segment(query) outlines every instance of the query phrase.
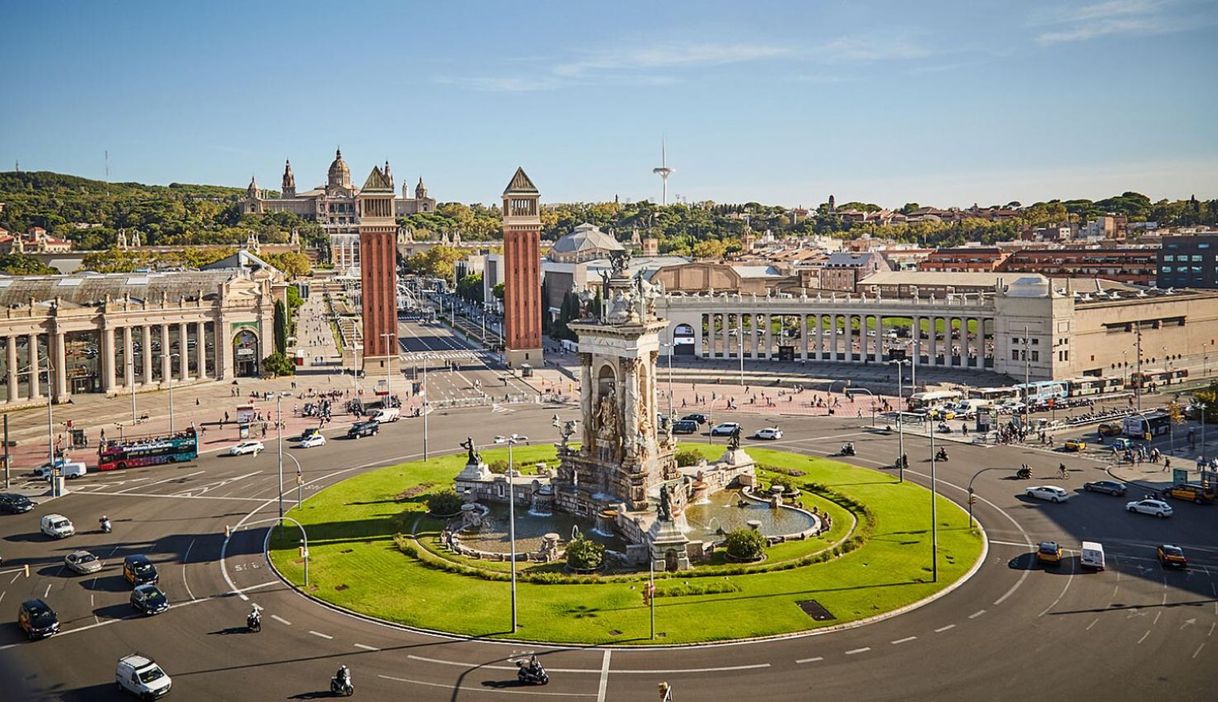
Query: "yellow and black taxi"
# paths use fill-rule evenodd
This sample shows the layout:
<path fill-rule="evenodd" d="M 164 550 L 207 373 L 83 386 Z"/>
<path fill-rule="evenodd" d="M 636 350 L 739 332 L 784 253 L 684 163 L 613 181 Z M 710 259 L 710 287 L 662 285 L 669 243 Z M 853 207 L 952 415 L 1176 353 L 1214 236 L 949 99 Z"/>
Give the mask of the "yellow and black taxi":
<path fill-rule="evenodd" d="M 18 616 L 18 623 L 19 627 L 29 639 L 39 639 L 48 637 L 58 632 L 60 628 L 60 623 L 55 613 L 46 602 L 40 599 L 35 598 L 24 601 L 20 606 Z"/>
<path fill-rule="evenodd" d="M 134 586 L 146 584 L 155 584 L 159 582 L 159 575 L 155 566 L 144 554 L 135 554 L 125 557 L 123 567 L 123 574 L 128 583 Z"/>
<path fill-rule="evenodd" d="M 1061 547 L 1057 542 L 1051 541 L 1044 541 L 1039 544 L 1036 554 L 1037 561 L 1046 565 L 1056 566 L 1060 564 L 1063 552 Z"/>
<path fill-rule="evenodd" d="M 1065 441 L 1064 446 L 1064 450 L 1072 452 L 1080 452 L 1086 450 L 1087 444 L 1085 440 L 1081 438 L 1075 438 Z"/>
<path fill-rule="evenodd" d="M 1165 567 L 1172 567 L 1187 568 L 1187 559 L 1183 551 L 1179 546 L 1168 544 L 1162 544 L 1157 547 L 1156 551 L 1158 560 Z"/>
<path fill-rule="evenodd" d="M 1199 504 L 1215 501 L 1215 493 L 1212 488 L 1205 486 L 1193 484 L 1180 484 L 1171 486 L 1167 491 L 1167 495 L 1175 499 L 1190 501 Z"/>

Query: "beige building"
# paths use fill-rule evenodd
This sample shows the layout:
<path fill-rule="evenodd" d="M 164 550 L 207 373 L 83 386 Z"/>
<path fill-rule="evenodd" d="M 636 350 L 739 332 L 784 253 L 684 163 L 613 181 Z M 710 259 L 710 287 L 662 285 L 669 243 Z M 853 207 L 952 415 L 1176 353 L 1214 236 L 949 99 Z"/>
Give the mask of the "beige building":
<path fill-rule="evenodd" d="M 359 189 L 352 185 L 350 170 L 338 149 L 328 171 L 326 184 L 303 192 L 297 193 L 295 178 L 289 161 L 285 163 L 280 196 L 275 198 L 267 197 L 252 177 L 245 197 L 240 201 L 241 211 L 249 213 L 276 212 L 288 212 L 312 219 L 320 223 L 329 236 L 332 262 L 337 270 L 352 274 L 359 266 L 359 216 L 356 205 Z M 406 184 L 402 184 L 400 197 L 394 197 L 394 216 L 398 217 L 435 210 L 436 200 L 428 195 L 427 187 L 420 176 L 412 197 Z M 393 176 L 386 160 L 382 171 L 392 187 Z"/>
<path fill-rule="evenodd" d="M 132 390 L 259 375 L 262 359 L 273 350 L 274 300 L 282 298 L 286 287 L 271 269 L 230 268 L 214 270 L 162 273 L 0 277 L 0 409 L 45 401 L 48 394 L 56 402 L 66 402 L 73 394 L 90 393 L 122 394 Z"/>

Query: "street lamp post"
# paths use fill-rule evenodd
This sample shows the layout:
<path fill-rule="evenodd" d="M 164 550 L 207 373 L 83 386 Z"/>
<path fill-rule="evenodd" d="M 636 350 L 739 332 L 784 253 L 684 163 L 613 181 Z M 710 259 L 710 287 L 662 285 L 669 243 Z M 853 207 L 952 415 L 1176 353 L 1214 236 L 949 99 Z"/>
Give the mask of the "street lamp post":
<path fill-rule="evenodd" d="M 973 504 L 974 500 L 973 481 L 982 473 L 992 470 L 998 470 L 998 468 L 990 467 L 988 468 L 984 468 L 976 472 L 969 481 L 967 489 L 968 499 L 968 509 L 969 525 L 970 531 L 973 527 Z"/>
<path fill-rule="evenodd" d="M 390 340 L 396 336 L 394 332 L 385 332 L 380 335 L 385 341 L 386 363 L 386 394 L 384 407 L 388 408 L 390 406 L 391 388 L 391 376 L 392 358 L 397 353 L 391 353 Z"/>
<path fill-rule="evenodd" d="M 425 354 L 422 359 L 423 363 L 422 383 L 420 397 L 421 397 L 420 410 L 423 416 L 423 457 L 425 462 L 429 459 L 428 442 L 429 435 L 428 428 L 428 397 L 427 374 L 428 359 Z"/>
<path fill-rule="evenodd" d="M 745 387 L 743 344 L 743 315 L 737 315 L 738 327 L 738 351 L 739 361 L 740 383 L 741 388 Z"/>
<path fill-rule="evenodd" d="M 509 458 L 508 478 L 509 496 L 509 534 L 511 558 L 511 633 L 515 633 L 518 629 L 517 616 L 517 585 L 516 562 L 515 524 L 514 511 L 514 473 L 513 446 L 524 438 L 512 433 L 510 436 L 496 438 L 495 443 L 504 443 L 508 444 Z"/>
<path fill-rule="evenodd" d="M 169 378 L 165 379 L 168 384 L 169 423 L 169 431 L 170 435 L 174 435 L 174 405 L 173 396 L 174 380 L 171 373 Z M 175 353 L 170 355 L 171 363 L 171 368 L 173 359 L 180 358 L 179 354 Z"/>
<path fill-rule="evenodd" d="M 905 464 L 905 455 L 903 437 L 903 427 L 904 421 L 903 417 L 904 409 L 903 382 L 903 367 L 908 361 L 900 359 L 891 361 L 888 363 L 895 365 L 898 371 L 898 392 L 897 415 L 898 431 L 899 453 L 897 462 L 899 481 L 903 483 L 903 475 Z"/>
<path fill-rule="evenodd" d="M 127 377 L 129 382 L 131 398 L 132 422 L 133 428 L 137 422 L 136 396 L 135 387 L 134 354 L 132 354 L 132 357 L 128 359 L 127 365 L 129 370 Z"/>
<path fill-rule="evenodd" d="M 675 343 L 663 343 L 660 345 L 668 350 L 668 409 L 669 421 L 671 422 L 674 416 L 673 394 L 672 367 L 673 356 L 675 352 Z"/>
<path fill-rule="evenodd" d="M 277 460 L 278 468 L 278 512 L 281 525 L 284 514 L 283 487 L 283 457 L 282 426 L 281 395 L 276 394 L 277 424 L 277 450 L 278 456 Z"/>
<path fill-rule="evenodd" d="M 932 550 L 932 582 L 937 582 L 937 481 L 936 476 L 935 433 L 932 429 L 930 433 L 930 446 L 931 458 L 930 462 L 931 476 L 931 492 Z"/>

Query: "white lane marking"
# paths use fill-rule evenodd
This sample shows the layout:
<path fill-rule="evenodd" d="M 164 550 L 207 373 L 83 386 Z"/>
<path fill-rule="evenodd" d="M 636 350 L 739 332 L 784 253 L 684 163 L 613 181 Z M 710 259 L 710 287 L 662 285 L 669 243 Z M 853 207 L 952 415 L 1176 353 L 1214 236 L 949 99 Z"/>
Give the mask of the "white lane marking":
<path fill-rule="evenodd" d="M 325 639 L 330 640 L 334 638 L 333 636 L 318 632 L 317 631 L 309 630 L 309 634 Z"/>
<path fill-rule="evenodd" d="M 917 639 L 917 636 L 909 636 L 904 638 L 896 640 L 889 642 L 893 645 L 897 645 L 909 642 Z"/>
<path fill-rule="evenodd" d="M 1160 611 L 1156 613 L 1155 617 L 1152 621 L 1152 626 L 1157 624 L 1161 616 L 1162 612 L 1161 609 Z"/>
<path fill-rule="evenodd" d="M 802 664 L 806 663 L 819 662 L 824 660 L 823 657 L 817 657 L 807 658 L 795 660 L 797 664 Z"/>
<path fill-rule="evenodd" d="M 441 688 L 452 691 L 464 691 L 484 693 L 491 692 L 501 694 L 560 697 L 583 697 L 592 698 L 597 696 L 590 693 L 578 693 L 544 692 L 501 689 L 492 688 L 463 686 L 459 685 L 454 687 L 451 683 L 438 683 L 409 679 L 378 674 L 377 678 L 416 685 Z"/>
<path fill-rule="evenodd" d="M 366 645 L 359 643 L 355 643 L 354 646 L 365 650 L 376 652 L 381 649 L 375 647 Z"/>
<path fill-rule="evenodd" d="M 967 617 L 971 620 L 983 615 L 987 612 L 983 609 L 972 614 Z"/>
<path fill-rule="evenodd" d="M 1208 633 L 1207 632 L 1207 637 L 1209 637 L 1213 635 L 1216 626 L 1218 626 L 1218 623 L 1212 623 Z"/>
<path fill-rule="evenodd" d="M 277 615 L 273 614 L 272 613 L 271 618 L 277 621 L 286 626 L 292 626 L 291 622 Z"/>
<path fill-rule="evenodd" d="M 1073 581 L 1076 572 L 1073 558 L 1070 560 L 1071 570 L 1066 582 L 1062 590 L 1054 601 L 1043 610 L 1037 617 L 1042 617 L 1056 606 L 1062 599 L 1065 595 Z"/>
<path fill-rule="evenodd" d="M 871 650 L 871 647 L 863 647 L 846 651 L 844 654 L 848 656 L 867 652 Z"/>
<path fill-rule="evenodd" d="M 1098 616 L 1097 618 L 1092 621 L 1085 629 L 1085 630 L 1089 631 L 1099 620 Z"/>
<path fill-rule="evenodd" d="M 190 599 L 192 600 L 196 599 L 188 583 L 186 571 L 186 565 L 188 561 L 189 555 L 195 541 L 195 539 L 192 539 L 185 552 L 182 561 L 183 583 Z"/>
<path fill-rule="evenodd" d="M 116 495 L 127 494 L 131 490 L 147 488 L 155 485 L 191 477 L 205 473 L 207 471 L 202 470 L 184 475 L 170 477 L 162 480 L 149 483 L 133 488 L 129 488 L 106 494 Z"/>
<path fill-rule="evenodd" d="M 146 498 L 190 499 L 197 500 L 223 500 L 246 501 L 255 501 L 260 502 L 265 500 L 260 498 L 228 496 L 194 495 L 124 492 L 123 496 Z M 106 495 L 118 493 L 99 492 L 96 494 L 102 494 Z"/>
<path fill-rule="evenodd" d="M 48 583 L 48 584 L 44 593 L 44 600 L 48 597 L 52 587 L 53 583 Z"/>
<path fill-rule="evenodd" d="M 991 539 L 990 542 L 992 544 L 1015 547 L 1020 548 L 1027 548 L 1028 544 L 1001 540 Z"/>
<path fill-rule="evenodd" d="M 604 649 L 597 698 L 598 702 L 604 702 L 606 698 L 609 670 L 610 670 L 611 650 Z"/>
<path fill-rule="evenodd" d="M 1 603 L 6 593 L 6 591 L 0 591 L 0 601 Z M 91 607 L 92 605 L 92 599 L 91 601 Z"/>
<path fill-rule="evenodd" d="M 1193 659 L 1196 659 L 1199 654 L 1203 648 L 1205 644 L 1203 641 L 1198 647 L 1192 656 Z"/>
<path fill-rule="evenodd" d="M 938 628 L 933 631 L 936 633 L 941 633 L 949 630 L 955 627 L 955 624 L 951 624 Z"/>
<path fill-rule="evenodd" d="M 252 476 L 261 475 L 261 471 L 256 471 L 251 473 L 224 479 L 217 482 L 174 493 L 175 496 L 192 497 L 197 497 L 209 492 L 214 489 L 218 489 L 225 486 Z"/>
<path fill-rule="evenodd" d="M 1141 644 L 1150 634 L 1151 633 L 1149 629 L 1148 629 L 1136 643 Z"/>
<path fill-rule="evenodd" d="M 22 576 L 23 572 L 19 571 L 18 572 L 14 574 L 13 578 L 10 580 L 10 584 L 14 583 L 18 578 Z"/>

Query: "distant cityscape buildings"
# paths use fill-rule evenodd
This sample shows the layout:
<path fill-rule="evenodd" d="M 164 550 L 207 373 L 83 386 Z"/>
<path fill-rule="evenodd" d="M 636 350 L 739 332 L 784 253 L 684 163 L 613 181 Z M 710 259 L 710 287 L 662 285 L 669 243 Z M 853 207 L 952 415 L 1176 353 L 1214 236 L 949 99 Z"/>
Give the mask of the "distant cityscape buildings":
<path fill-rule="evenodd" d="M 335 158 L 328 170 L 326 184 L 298 193 L 294 174 L 290 162 L 286 162 L 279 197 L 268 197 L 252 177 L 245 196 L 240 202 L 241 211 L 247 213 L 288 212 L 317 221 L 328 234 L 331 252 L 331 260 L 335 268 L 344 273 L 353 274 L 360 264 L 359 214 L 356 205 L 359 189 L 353 186 L 349 167 L 342 157 L 341 150 L 336 150 Z M 429 196 L 425 183 L 420 176 L 411 196 L 408 186 L 403 183 L 400 196 L 393 197 L 393 216 L 398 217 L 435 210 L 436 200 Z M 388 160 L 380 171 L 393 189 L 393 177 Z"/>

